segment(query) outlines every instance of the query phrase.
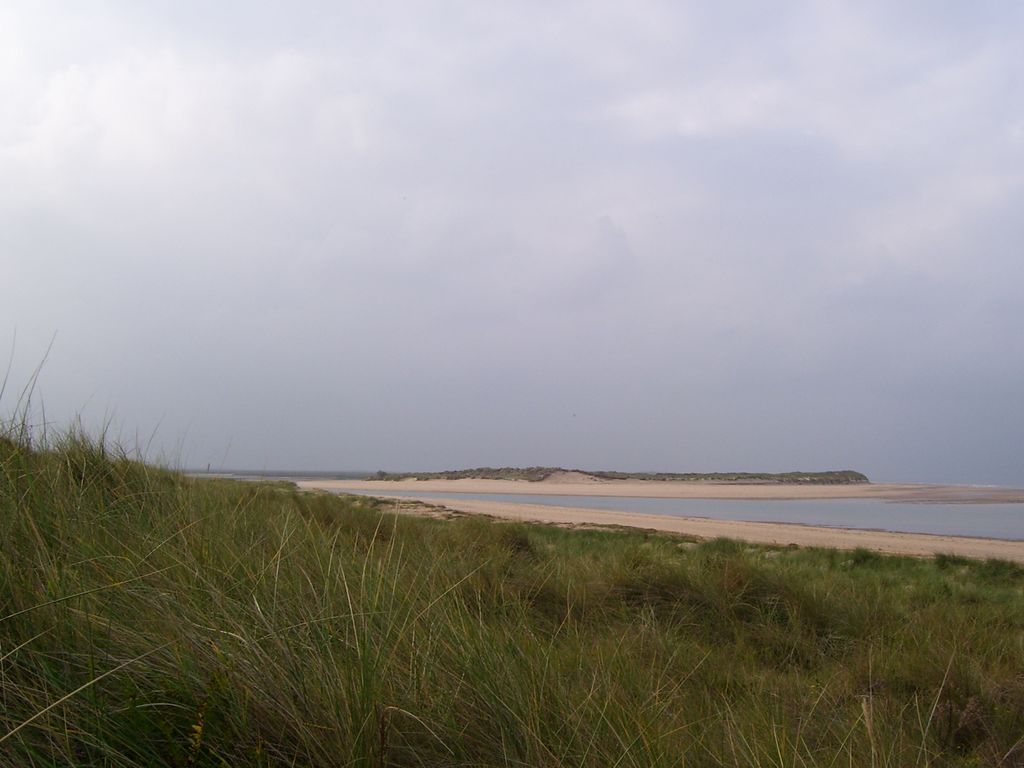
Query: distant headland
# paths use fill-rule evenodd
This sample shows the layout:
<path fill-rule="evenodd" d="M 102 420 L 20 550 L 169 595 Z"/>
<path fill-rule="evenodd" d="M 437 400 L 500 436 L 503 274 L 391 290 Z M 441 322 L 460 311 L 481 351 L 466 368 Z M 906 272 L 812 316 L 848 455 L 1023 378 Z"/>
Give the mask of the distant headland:
<path fill-rule="evenodd" d="M 842 485 L 865 484 L 870 482 L 867 476 L 857 471 L 847 470 L 816 472 L 802 472 L 798 471 L 779 473 L 735 472 L 694 473 L 594 471 L 537 466 L 533 467 L 489 467 L 433 472 L 391 472 L 379 471 L 365 479 L 382 481 L 419 480 L 511 480 L 538 482 L 570 477 L 579 481 L 612 481 L 616 480 L 694 482 L 748 484 L 809 485 Z"/>

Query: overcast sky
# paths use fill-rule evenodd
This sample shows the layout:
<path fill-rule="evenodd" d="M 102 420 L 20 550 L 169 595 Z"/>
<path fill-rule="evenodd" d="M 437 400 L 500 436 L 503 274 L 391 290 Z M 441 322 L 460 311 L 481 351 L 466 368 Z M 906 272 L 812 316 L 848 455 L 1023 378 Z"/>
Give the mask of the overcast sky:
<path fill-rule="evenodd" d="M 179 466 L 302 469 L 437 469 L 485 465 L 541 465 L 660 471 L 861 469 L 874 479 L 1024 484 L 1024 5 L 1016 2 L 483 3 L 33 2 L 0 4 L 0 366 L 14 347 L 4 414 L 54 338 L 36 393 L 52 423 L 67 424 L 76 414 Z"/>

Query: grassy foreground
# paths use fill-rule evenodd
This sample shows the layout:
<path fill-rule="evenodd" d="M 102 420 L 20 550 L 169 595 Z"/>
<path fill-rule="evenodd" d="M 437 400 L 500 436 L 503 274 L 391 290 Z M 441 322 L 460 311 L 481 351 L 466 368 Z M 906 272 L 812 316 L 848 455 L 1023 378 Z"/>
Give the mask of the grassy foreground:
<path fill-rule="evenodd" d="M 447 521 L 395 516 L 372 500 L 303 494 L 283 485 L 192 479 L 142 465 L 73 434 L 34 451 L 20 439 L 0 439 L 0 765 L 704 766 L 1024 766 L 1024 572 L 1013 564 L 944 558 L 928 561 L 835 551 L 756 548 L 723 540 L 700 544 L 644 532 L 574 531 L 463 518 Z"/>

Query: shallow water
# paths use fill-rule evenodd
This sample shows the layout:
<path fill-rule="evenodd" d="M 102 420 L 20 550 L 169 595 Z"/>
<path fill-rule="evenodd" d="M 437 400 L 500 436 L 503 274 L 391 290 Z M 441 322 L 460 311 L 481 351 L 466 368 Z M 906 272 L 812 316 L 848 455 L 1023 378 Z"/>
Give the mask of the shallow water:
<path fill-rule="evenodd" d="M 424 499 L 459 498 L 514 503 L 602 509 L 625 512 L 744 521 L 794 523 L 821 526 L 1019 540 L 1024 540 L 1024 504 L 965 504 L 888 502 L 868 499 L 846 500 L 718 500 L 552 495 L 389 492 L 385 495 Z M 376 495 L 368 491 L 359 491 L 364 495 Z"/>

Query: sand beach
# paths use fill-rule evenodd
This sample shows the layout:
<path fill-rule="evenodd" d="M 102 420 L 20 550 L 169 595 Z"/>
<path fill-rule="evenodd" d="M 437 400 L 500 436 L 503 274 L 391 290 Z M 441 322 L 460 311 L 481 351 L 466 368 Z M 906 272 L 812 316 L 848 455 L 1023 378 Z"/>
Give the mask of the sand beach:
<path fill-rule="evenodd" d="M 302 480 L 297 483 L 302 488 L 340 493 L 357 491 L 396 499 L 397 511 L 413 514 L 430 514 L 439 506 L 461 513 L 486 515 L 504 519 L 572 526 L 630 527 L 683 534 L 700 538 L 728 537 L 763 544 L 827 547 L 844 549 L 865 548 L 885 553 L 927 556 L 944 553 L 976 558 L 1000 558 L 1024 563 L 1024 542 L 995 539 L 893 532 L 780 523 L 750 522 L 611 511 L 586 507 L 586 497 L 611 496 L 646 498 L 759 500 L 868 499 L 910 503 L 1024 503 L 1024 490 L 965 486 L 902 484 L 808 485 L 719 483 L 656 481 L 602 481 L 572 472 L 538 482 L 469 479 L 416 481 Z M 528 495 L 579 495 L 580 507 L 558 507 L 542 504 L 526 504 L 465 498 L 458 495 L 490 493 Z M 394 494 L 432 494 L 421 503 L 406 496 L 390 496 Z M 439 499 L 435 494 L 453 494 Z"/>

